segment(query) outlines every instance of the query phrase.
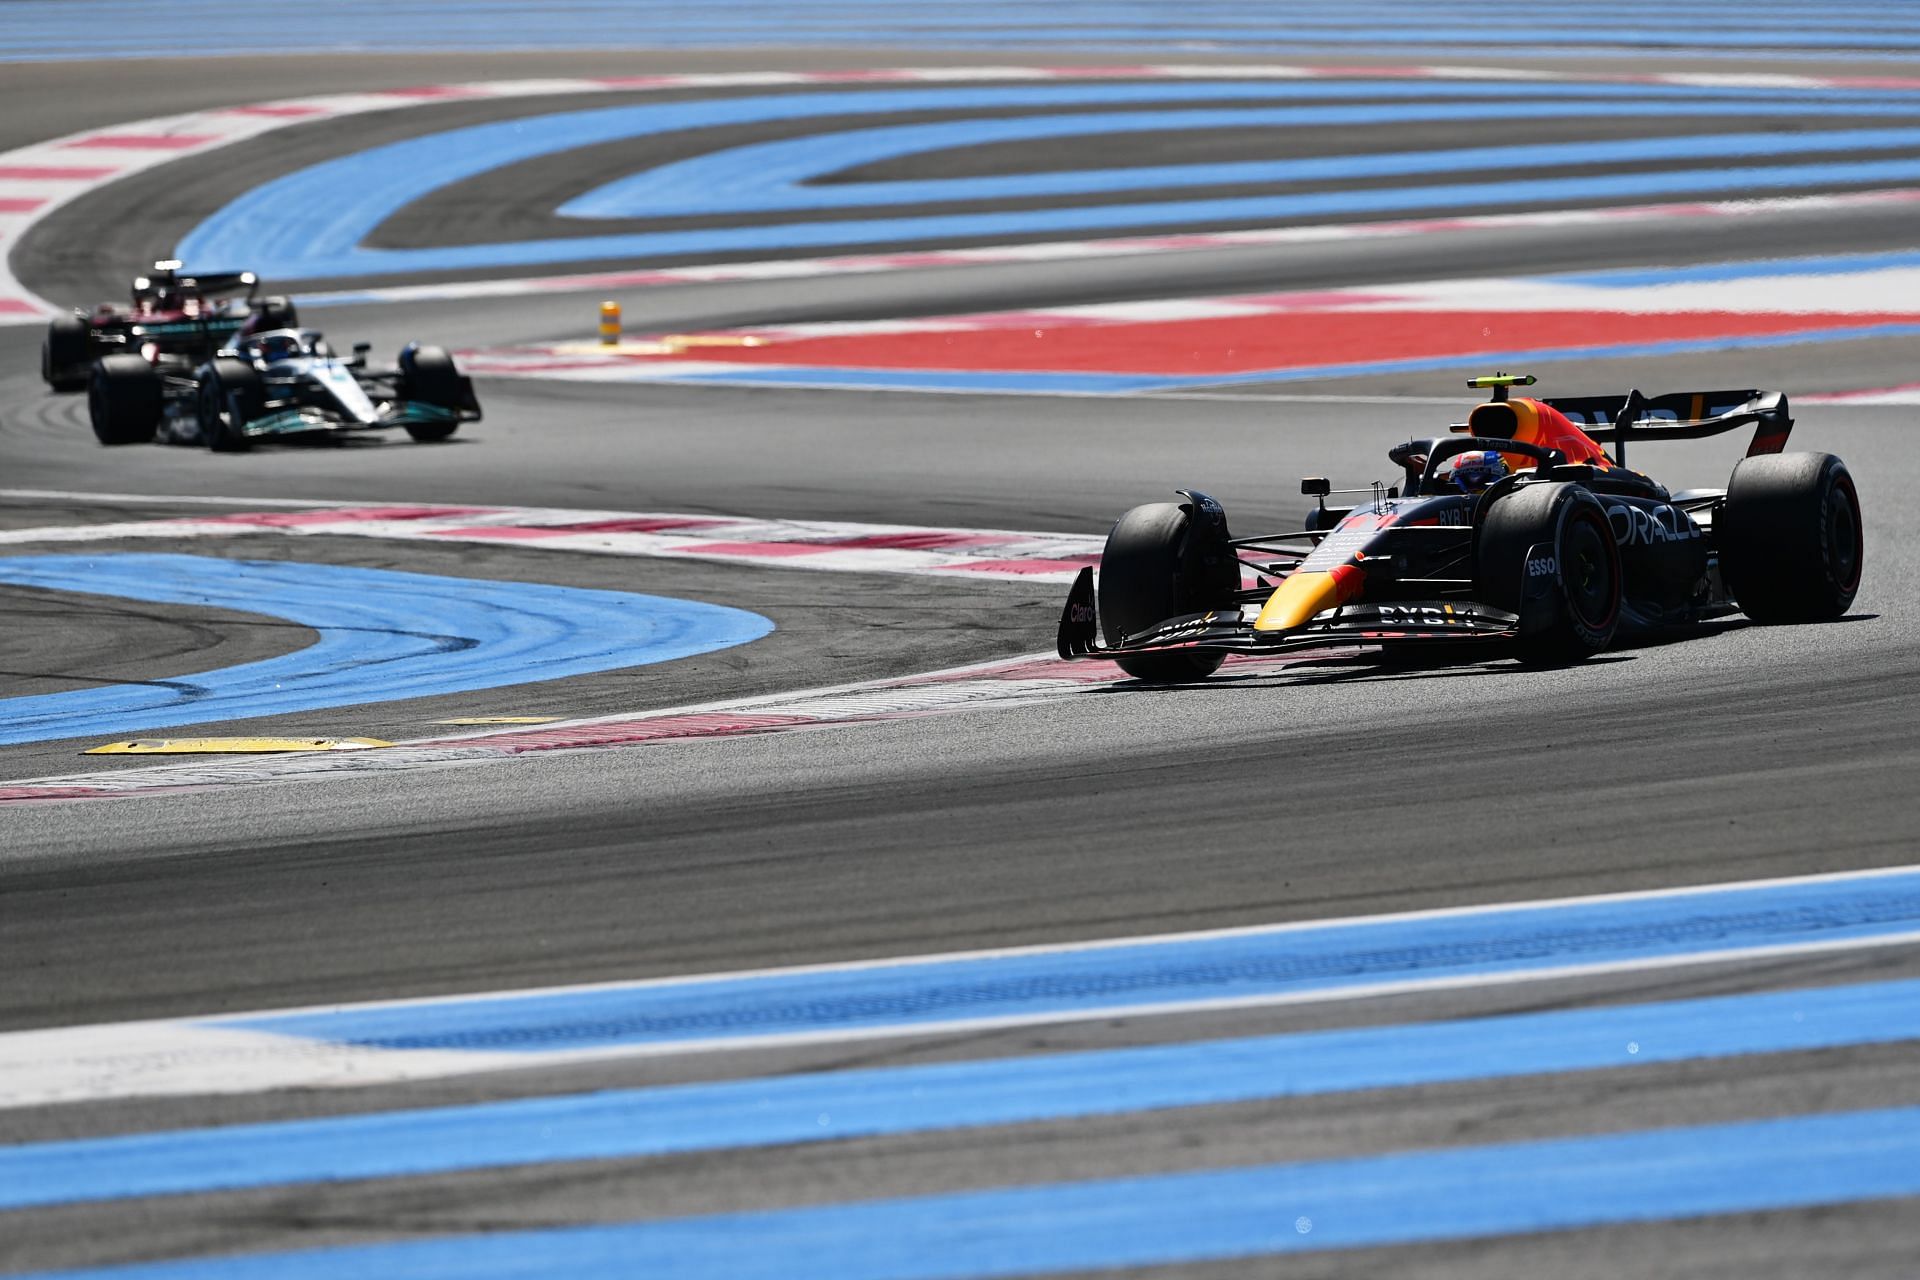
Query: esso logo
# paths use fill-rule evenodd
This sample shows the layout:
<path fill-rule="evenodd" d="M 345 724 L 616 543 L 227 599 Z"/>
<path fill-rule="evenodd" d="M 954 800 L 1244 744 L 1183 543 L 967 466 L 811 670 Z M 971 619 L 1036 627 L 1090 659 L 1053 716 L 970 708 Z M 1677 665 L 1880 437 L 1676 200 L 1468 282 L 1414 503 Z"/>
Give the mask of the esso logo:
<path fill-rule="evenodd" d="M 1526 563 L 1526 575 L 1531 578 L 1548 577 L 1557 575 L 1557 559 L 1553 557 L 1530 558 Z"/>

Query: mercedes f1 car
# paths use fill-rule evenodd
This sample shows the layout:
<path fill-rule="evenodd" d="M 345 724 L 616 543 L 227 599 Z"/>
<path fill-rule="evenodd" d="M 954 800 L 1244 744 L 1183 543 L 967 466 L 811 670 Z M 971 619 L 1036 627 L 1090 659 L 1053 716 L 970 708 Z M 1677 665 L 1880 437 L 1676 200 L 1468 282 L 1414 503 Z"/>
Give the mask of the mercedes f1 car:
<path fill-rule="evenodd" d="M 85 390 L 94 360 L 121 352 L 141 354 L 155 365 L 185 371 L 212 357 L 223 344 L 243 333 L 298 326 L 296 307 L 286 297 L 259 297 L 257 277 L 252 272 L 182 275 L 180 261 L 156 261 L 151 273 L 132 280 L 130 308 L 104 301 L 91 312 L 79 310 L 52 318 L 42 345 L 42 377 L 55 392 Z"/>
<path fill-rule="evenodd" d="M 1676 632 L 1739 612 L 1758 622 L 1823 621 L 1846 613 L 1861 581 L 1863 541 L 1860 501 L 1846 465 L 1830 453 L 1782 453 L 1793 423 L 1785 395 L 1754 390 L 1541 399 L 1514 397 L 1509 388 L 1534 384 L 1531 376 L 1500 374 L 1468 382 L 1492 394 L 1446 437 L 1409 440 L 1388 452 L 1405 474 L 1400 484 L 1357 490 L 1351 506 L 1328 506 L 1334 490 L 1325 478 L 1304 479 L 1301 492 L 1318 500 L 1301 532 L 1236 538 L 1218 501 L 1196 490 L 1181 490 L 1184 501 L 1135 507 L 1115 523 L 1096 574 L 1084 568 L 1072 588 L 1057 629 L 1061 657 L 1110 659 L 1136 678 L 1164 683 L 1204 679 L 1230 654 L 1261 654 L 1341 644 L 1406 649 L 1457 641 L 1549 664 L 1598 654 L 1621 636 Z M 1628 443 L 1702 438 L 1749 426 L 1756 432 L 1725 489 L 1673 492 L 1623 465 Z M 1609 455 L 1583 426 L 1613 445 Z"/>
<path fill-rule="evenodd" d="M 390 368 L 368 365 L 369 344 L 357 344 L 350 358 L 339 358 L 317 331 L 284 329 L 238 336 L 199 366 L 183 368 L 131 354 L 108 355 L 92 365 L 88 405 L 94 432 L 103 444 L 116 445 L 163 439 L 177 443 L 202 443 L 222 452 L 243 451 L 261 437 L 313 433 L 333 433 L 401 427 L 416 441 L 444 441 L 464 422 L 480 420 L 481 411 L 472 385 L 443 348 L 409 344 Z"/>

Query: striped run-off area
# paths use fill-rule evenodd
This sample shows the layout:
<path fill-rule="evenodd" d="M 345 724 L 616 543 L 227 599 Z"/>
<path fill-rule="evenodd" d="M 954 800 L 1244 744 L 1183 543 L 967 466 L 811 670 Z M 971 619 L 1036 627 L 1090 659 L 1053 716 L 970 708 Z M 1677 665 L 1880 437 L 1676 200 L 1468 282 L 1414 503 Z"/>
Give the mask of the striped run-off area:
<path fill-rule="evenodd" d="M 352 1087 L 538 1064 L 830 1040 L 959 1037 L 991 1027 L 1345 1000 L 1385 992 L 1456 991 L 1910 945 L 1920 934 L 1920 871 L 1908 868 L 1189 934 L 521 992 L 0 1035 L 7 1103 L 150 1096 L 187 1086 L 243 1093 L 294 1085 Z M 919 1135 L 1020 1133 L 1020 1127 L 1278 1100 L 1565 1076 L 1605 1079 L 1704 1062 L 1913 1042 L 1920 1034 L 1914 981 L 1902 979 L 1082 1051 L 873 1067 L 18 1144 L 0 1148 L 0 1212 L 26 1214 L 88 1204 L 242 1194 L 263 1189 L 390 1184 L 553 1163 L 617 1170 L 690 1153 L 831 1147 Z M 800 1248 L 812 1273 L 881 1278 L 1034 1274 L 1425 1242 L 1840 1204 L 1920 1195 L 1920 1108 L 1850 1109 L 1841 1101 L 1807 1114 L 1311 1159 L 811 1204 L 744 1213 L 614 1219 L 576 1226 L 468 1233 L 59 1273 L 102 1276 L 563 1275 L 642 1265 L 649 1276 L 787 1275 Z"/>

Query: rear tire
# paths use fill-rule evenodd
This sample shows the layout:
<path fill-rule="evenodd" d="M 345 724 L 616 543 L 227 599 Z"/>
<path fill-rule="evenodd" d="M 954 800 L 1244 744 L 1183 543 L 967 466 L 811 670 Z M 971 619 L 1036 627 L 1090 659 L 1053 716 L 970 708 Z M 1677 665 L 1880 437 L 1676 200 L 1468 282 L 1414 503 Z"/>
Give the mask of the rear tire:
<path fill-rule="evenodd" d="M 436 346 L 410 346 L 401 352 L 399 363 L 402 374 L 398 391 L 403 400 L 434 405 L 456 413 L 465 399 L 460 378 L 452 356 L 443 348 Z M 451 437 L 458 429 L 458 421 L 407 424 L 405 429 L 416 442 L 437 442 Z"/>
<path fill-rule="evenodd" d="M 74 314 L 54 316 L 42 344 L 42 378 L 55 392 L 71 392 L 87 389 L 90 381 L 90 327 L 84 319 Z"/>
<path fill-rule="evenodd" d="M 1476 536 L 1476 593 L 1486 604 L 1521 616 L 1517 655 L 1524 662 L 1550 664 L 1578 661 L 1607 649 L 1617 629 L 1623 587 L 1620 554 L 1603 506 L 1589 491 L 1575 484 L 1549 483 L 1522 485 L 1496 498 L 1483 515 Z M 1534 575 L 1552 577 L 1547 601 L 1527 601 L 1527 586 Z M 1552 566 L 1529 563 L 1528 550 L 1543 544 L 1552 548 Z"/>
<path fill-rule="evenodd" d="M 1108 646 L 1175 616 L 1230 606 L 1231 596 L 1239 587 L 1238 564 L 1231 556 L 1214 558 L 1225 562 L 1207 565 L 1201 557 L 1189 556 L 1190 513 L 1182 504 L 1164 503 L 1139 506 L 1125 513 L 1111 530 L 1100 562 L 1096 598 L 1101 633 Z M 1114 661 L 1128 674 L 1142 680 L 1166 683 L 1189 682 L 1206 678 L 1220 667 L 1225 655 L 1217 652 L 1178 651 L 1117 656 Z"/>
<path fill-rule="evenodd" d="M 201 378 L 196 407 L 202 437 L 213 451 L 234 453 L 247 451 L 251 446 L 251 439 L 244 430 L 246 424 L 261 413 L 264 403 L 263 391 L 258 372 L 252 365 L 238 359 L 218 358 L 206 367 Z"/>
<path fill-rule="evenodd" d="M 1725 583 L 1743 612 L 1758 623 L 1827 621 L 1844 615 L 1856 596 L 1863 564 L 1863 526 L 1858 495 L 1845 463 L 1825 452 L 1749 456 L 1736 465 L 1715 530 Z"/>
<path fill-rule="evenodd" d="M 102 444 L 111 446 L 149 442 L 155 437 L 163 406 L 163 391 L 159 373 L 139 355 L 117 354 L 104 357 L 92 366 L 88 384 L 89 413 L 94 434 Z"/>

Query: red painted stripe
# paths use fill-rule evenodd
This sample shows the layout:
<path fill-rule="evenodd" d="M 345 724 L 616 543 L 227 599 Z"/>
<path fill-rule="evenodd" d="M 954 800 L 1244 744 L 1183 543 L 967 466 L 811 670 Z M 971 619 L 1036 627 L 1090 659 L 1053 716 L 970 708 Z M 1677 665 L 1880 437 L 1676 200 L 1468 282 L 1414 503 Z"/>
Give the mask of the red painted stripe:
<path fill-rule="evenodd" d="M 1037 558 L 970 561 L 961 565 L 940 566 L 944 571 L 966 573 L 986 572 L 1020 574 L 1049 574 L 1074 571 L 1099 562 L 1099 555 L 1089 555 L 1065 559 L 1047 559 Z"/>
<path fill-rule="evenodd" d="M 65 148 L 81 149 L 184 150 L 219 141 L 217 137 L 210 135 L 98 134 L 63 144 Z"/>
<path fill-rule="evenodd" d="M 0 314 L 16 314 L 37 315 L 44 314 L 39 307 L 20 299 L 0 298 Z"/>
<path fill-rule="evenodd" d="M 457 539 L 472 538 L 511 540 L 532 540 L 598 533 L 643 533 L 704 527 L 720 524 L 737 523 L 733 521 L 687 518 L 639 518 L 563 525 L 517 526 L 510 525 L 470 526 L 430 531 L 433 535 Z"/>
<path fill-rule="evenodd" d="M 0 197 L 0 213 L 25 213 L 35 211 L 49 202 L 46 197 Z"/>
<path fill-rule="evenodd" d="M 112 175 L 117 170 L 106 167 L 20 165 L 0 165 L 0 179 L 10 180 L 81 181 L 97 179 Z"/>
<path fill-rule="evenodd" d="M 823 554 L 843 549 L 838 547 L 816 543 L 743 541 L 739 542 L 705 542 L 689 545 L 679 549 L 688 553 L 751 557 L 786 558 Z"/>
<path fill-rule="evenodd" d="M 257 104 L 224 109 L 227 114 L 280 118 L 301 118 L 329 114 L 324 108 L 309 105 L 287 104 Z"/>
<path fill-rule="evenodd" d="M 1466 356 L 1618 344 L 1779 335 L 1920 322 L 1920 313 L 1822 314 L 1739 313 L 1615 314 L 1589 312 L 1379 311 L 1308 311 L 1253 316 L 1036 328 L 1029 323 L 993 328 L 778 339 L 763 346 L 703 348 L 703 361 L 841 368 L 1221 374 L 1377 360 Z"/>
<path fill-rule="evenodd" d="M 23 785 L 19 786 L 0 786 L 0 803 L 42 800 L 63 800 L 105 797 L 119 794 L 108 789 L 82 786 L 44 786 Z"/>
<path fill-rule="evenodd" d="M 487 514 L 497 509 L 462 507 L 395 507 L 342 508 L 324 511 L 245 513 L 193 518 L 194 523 L 232 524 L 266 528 L 277 528 L 365 521 L 401 521 Z"/>

